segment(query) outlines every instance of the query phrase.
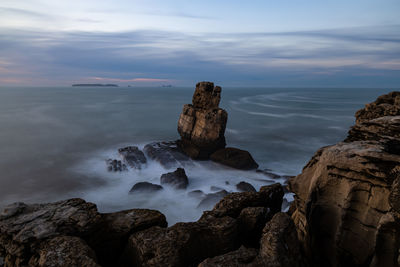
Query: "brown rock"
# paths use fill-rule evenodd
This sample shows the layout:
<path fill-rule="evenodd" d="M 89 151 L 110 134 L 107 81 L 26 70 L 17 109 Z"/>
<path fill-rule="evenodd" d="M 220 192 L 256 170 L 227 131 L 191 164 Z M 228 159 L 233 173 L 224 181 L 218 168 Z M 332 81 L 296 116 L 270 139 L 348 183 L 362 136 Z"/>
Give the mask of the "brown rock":
<path fill-rule="evenodd" d="M 101 267 L 96 261 L 96 255 L 94 251 L 87 245 L 85 241 L 77 237 L 67 236 L 60 236 L 49 240 L 42 243 L 37 257 L 33 257 L 30 259 L 29 266 L 50 267 L 58 266 L 61 267 L 79 267 L 83 266 L 92 267 Z"/>
<path fill-rule="evenodd" d="M 366 105 L 365 109 L 358 111 L 356 115 L 357 123 L 350 131 L 345 143 L 341 143 L 318 150 L 314 156 L 304 168 L 302 173 L 290 181 L 290 188 L 295 194 L 295 200 L 291 209 L 293 220 L 297 228 L 299 239 L 308 256 L 315 265 L 338 266 L 398 266 L 400 242 L 399 233 L 400 226 L 399 215 L 399 206 L 400 154 L 397 146 L 400 142 L 398 131 L 400 116 L 393 116 L 398 114 L 400 92 L 395 92 L 380 97 L 373 103 Z"/>
<path fill-rule="evenodd" d="M 254 267 L 263 266 L 261 262 L 257 262 L 255 261 L 258 254 L 258 250 L 253 248 L 247 248 L 242 245 L 239 249 L 222 255 L 207 259 L 200 263 L 197 267 L 214 267 L 219 266 L 224 267 L 222 266 L 237 267 Z"/>
<path fill-rule="evenodd" d="M 88 241 L 90 245 L 96 252 L 98 256 L 98 262 L 103 266 L 116 266 L 127 243 L 129 236 L 133 233 L 147 229 L 154 226 L 167 227 L 167 222 L 165 216 L 158 211 L 143 209 L 134 209 L 111 213 L 102 214 L 102 221 L 97 231 L 92 235 Z"/>
<path fill-rule="evenodd" d="M 258 168 L 258 164 L 256 163 L 251 155 L 248 151 L 242 150 L 235 148 L 228 147 L 223 149 L 218 150 L 212 154 L 211 154 L 210 158 L 214 161 L 224 165 L 226 165 L 233 168 L 245 170 L 257 169 Z"/>
<path fill-rule="evenodd" d="M 202 218 L 210 215 L 217 217 L 230 216 L 234 218 L 237 218 L 243 209 L 249 207 L 267 207 L 272 215 L 277 212 L 281 211 L 282 199 L 284 194 L 282 186 L 279 184 L 273 184 L 275 185 L 265 186 L 261 187 L 260 192 L 250 192 L 232 193 L 224 197 L 220 202 L 216 204 L 212 211 L 203 213 Z"/>
<path fill-rule="evenodd" d="M 43 241 L 62 235 L 71 235 L 85 238 L 92 234 L 96 229 L 101 219 L 96 207 L 93 203 L 88 203 L 81 199 L 72 199 L 53 203 L 45 204 L 35 204 L 29 205 L 22 203 L 17 203 L 7 206 L 0 216 L 0 253 L 6 256 L 5 258 L 6 266 L 22 266 L 26 265 L 31 257 L 36 254 L 38 249 Z"/>
<path fill-rule="evenodd" d="M 266 207 L 248 207 L 243 209 L 238 217 L 238 221 L 240 233 L 241 243 L 247 246 L 258 247 L 259 241 L 260 240 L 262 231 L 267 221 L 272 217 L 270 210 Z"/>
<path fill-rule="evenodd" d="M 217 86 L 215 88 L 213 82 L 200 82 L 196 84 L 196 88 L 193 96 L 192 103 L 195 108 L 208 110 L 211 109 L 217 109 L 219 106 L 221 90 L 221 87 Z"/>
<path fill-rule="evenodd" d="M 400 92 L 392 92 L 385 95 L 380 96 L 375 102 L 368 104 L 361 110 L 357 111 L 356 115 L 356 122 L 357 124 L 381 117 L 388 116 L 393 116 L 400 115 Z"/>
<path fill-rule="evenodd" d="M 192 266 L 197 264 L 207 258 L 226 253 L 237 247 L 237 225 L 235 219 L 228 217 L 221 218 L 212 218 L 200 222 L 190 223 L 178 223 L 167 229 L 155 227 L 133 234 L 129 239 L 128 245 L 125 251 L 125 266 L 172 266 L 176 267 L 183 266 Z"/>
<path fill-rule="evenodd" d="M 260 260 L 263 264 L 259 266 L 288 267 L 305 266 L 305 262 L 303 256 L 302 256 L 295 226 L 290 217 L 285 213 L 280 213 L 274 214 L 274 217 L 265 225 L 260 243 Z"/>
<path fill-rule="evenodd" d="M 196 159 L 208 159 L 209 155 L 221 148 L 224 148 L 226 144 L 224 134 L 228 115 L 226 111 L 218 107 L 220 99 L 221 88 L 217 86 L 215 89 L 213 83 L 207 82 L 201 82 L 196 85 L 196 89 L 192 99 L 193 105 L 190 104 L 184 105 L 183 109 L 178 122 L 178 131 L 182 139 L 178 143 L 179 147 L 190 157 Z"/>

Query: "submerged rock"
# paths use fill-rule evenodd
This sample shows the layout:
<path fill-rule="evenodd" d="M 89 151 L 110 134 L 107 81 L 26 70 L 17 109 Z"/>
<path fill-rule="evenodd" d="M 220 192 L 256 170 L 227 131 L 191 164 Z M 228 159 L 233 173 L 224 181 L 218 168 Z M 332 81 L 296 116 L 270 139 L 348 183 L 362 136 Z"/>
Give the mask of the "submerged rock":
<path fill-rule="evenodd" d="M 118 151 L 120 155 L 129 166 L 135 169 L 141 169 L 143 165 L 147 162 L 146 158 L 144 154 L 138 147 L 134 146 L 129 146 L 127 147 L 118 149 Z"/>
<path fill-rule="evenodd" d="M 345 142 L 319 149 L 314 156 L 304 168 L 302 173 L 289 182 L 290 188 L 295 194 L 295 200 L 292 209 L 292 217 L 297 229 L 298 235 L 303 247 L 313 264 L 321 266 L 398 266 L 400 242 L 399 236 L 400 230 L 400 214 L 397 208 L 397 197 L 390 197 L 397 195 L 400 173 L 400 156 L 396 151 L 396 146 L 392 147 L 387 144 L 400 142 L 398 129 L 400 120 L 399 109 L 399 92 L 381 96 L 375 101 L 356 113 L 357 124 L 349 131 L 349 135 Z"/>
<path fill-rule="evenodd" d="M 249 152 L 247 151 L 229 147 L 229 148 L 220 149 L 215 152 L 210 156 L 211 160 L 212 160 L 221 164 L 226 165 L 233 168 L 245 170 L 257 169 L 258 165 L 254 160 Z"/>
<path fill-rule="evenodd" d="M 203 198 L 207 195 L 202 191 L 200 190 L 194 190 L 190 192 L 189 191 L 188 196 L 202 199 Z"/>
<path fill-rule="evenodd" d="M 107 166 L 107 170 L 111 172 L 111 171 L 116 172 L 126 171 L 127 170 L 127 166 L 124 164 L 123 164 L 121 160 L 112 159 L 108 159 L 106 162 Z"/>
<path fill-rule="evenodd" d="M 162 185 L 166 184 L 171 186 L 177 189 L 186 189 L 186 186 L 187 188 L 189 182 L 184 169 L 182 168 L 177 168 L 176 171 L 164 174 L 161 175 L 160 180 L 160 181 Z"/>
<path fill-rule="evenodd" d="M 237 191 L 238 190 L 242 192 L 256 192 L 256 189 L 249 183 L 242 181 L 240 183 L 236 184 Z"/>
<path fill-rule="evenodd" d="M 181 137 L 181 139 L 178 144 L 185 154 L 195 159 L 208 159 L 211 154 L 220 148 L 224 148 L 226 144 L 224 135 L 228 116 L 227 112 L 219 107 L 221 88 L 218 86 L 214 87 L 214 84 L 210 82 L 201 82 L 196 85 L 196 89 L 193 96 L 192 103 L 184 105 L 183 109 L 178 122 L 178 131 Z"/>
<path fill-rule="evenodd" d="M 167 142 L 156 142 L 145 145 L 144 151 L 148 157 L 154 160 L 159 162 L 164 168 L 169 169 L 179 167 L 189 166 L 193 164 L 192 163 L 189 157 L 184 154 L 182 150 L 178 147 L 177 142 L 173 141 Z"/>
<path fill-rule="evenodd" d="M 205 209 L 209 209 L 211 208 L 219 201 L 225 196 L 229 193 L 225 190 L 222 190 L 215 193 L 212 193 L 206 194 L 205 198 L 198 204 L 197 208 Z"/>
<path fill-rule="evenodd" d="M 140 192 L 155 192 L 163 189 L 164 188 L 160 185 L 154 184 L 147 182 L 138 182 L 133 186 L 129 192 L 129 193 Z"/>

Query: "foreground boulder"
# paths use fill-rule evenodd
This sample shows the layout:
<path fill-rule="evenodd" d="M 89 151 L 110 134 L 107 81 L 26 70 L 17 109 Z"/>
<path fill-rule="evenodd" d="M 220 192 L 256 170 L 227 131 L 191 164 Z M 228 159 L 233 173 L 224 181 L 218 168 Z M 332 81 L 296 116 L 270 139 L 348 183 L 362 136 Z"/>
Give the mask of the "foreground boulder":
<path fill-rule="evenodd" d="M 226 148 L 218 150 L 212 154 L 211 154 L 210 158 L 211 160 L 230 167 L 238 169 L 245 170 L 257 169 L 258 165 L 254 160 L 250 153 L 247 151 L 235 148 L 228 147 L 230 148 Z"/>
<path fill-rule="evenodd" d="M 282 203 L 283 189 L 277 183 L 276 185 L 263 187 L 259 192 L 249 192 L 229 194 L 215 206 L 213 210 L 204 213 L 202 217 L 196 222 L 188 223 L 178 223 L 173 226 L 166 229 L 158 227 L 153 227 L 146 230 L 135 233 L 129 239 L 129 243 L 125 250 L 124 265 L 129 266 L 195 266 L 208 258 L 210 258 L 236 250 L 243 244 L 246 235 L 253 234 L 262 229 L 268 219 L 272 218 L 273 215 L 280 210 L 280 203 Z M 255 251 L 251 249 L 249 258 L 253 258 Z M 256 242 L 258 244 L 262 234 L 260 232 Z M 228 262 L 223 266 L 232 266 Z"/>
<path fill-rule="evenodd" d="M 214 87 L 214 84 L 210 82 L 201 82 L 196 85 L 196 89 L 193 96 L 192 103 L 184 105 L 183 109 L 178 122 L 178 131 L 181 137 L 181 139 L 178 144 L 185 154 L 194 159 L 208 159 L 211 154 L 217 150 L 225 147 L 225 137 L 224 135 L 228 116 L 227 112 L 219 107 L 221 88 L 218 86 Z"/>
<path fill-rule="evenodd" d="M 27 205 L 23 203 L 16 203 L 7 207 L 0 216 L 0 254 L 5 255 L 5 266 L 21 266 L 28 265 L 31 257 L 42 258 L 42 262 L 47 262 L 43 258 L 43 246 L 50 239 L 60 236 L 74 236 L 82 238 L 86 238 L 93 232 L 100 221 L 101 217 L 95 205 L 84 201 L 80 199 L 72 199 L 48 204 L 41 204 Z M 60 251 L 64 252 L 60 254 L 67 255 L 68 253 L 64 251 L 65 244 L 69 240 L 65 239 L 61 242 L 53 239 L 53 243 L 58 243 Z M 83 242 L 75 239 L 76 243 L 83 247 L 87 246 Z M 88 255 L 90 259 L 94 260 L 94 258 Z"/>
<path fill-rule="evenodd" d="M 81 199 L 71 199 L 54 203 L 29 205 L 22 203 L 16 203 L 8 206 L 0 215 L 0 259 L 4 259 L 4 267 L 43 266 L 118 266 L 122 252 L 126 245 L 130 235 L 154 226 L 166 227 L 167 223 L 164 215 L 157 211 L 136 209 L 112 213 L 102 214 L 98 212 L 96 206 Z"/>
<path fill-rule="evenodd" d="M 292 217 L 297 228 L 299 239 L 308 256 L 315 265 L 320 266 L 398 266 L 400 242 L 400 215 L 399 211 L 400 157 L 396 144 L 399 144 L 399 93 L 395 92 L 378 98 L 376 102 L 366 105 L 366 108 L 357 112 L 356 117 L 357 124 L 352 128 L 346 141 L 332 146 L 321 148 L 304 168 L 302 173 L 290 181 L 290 188 L 295 194 L 295 198 Z"/>
<path fill-rule="evenodd" d="M 162 174 L 160 178 L 160 182 L 162 185 L 165 184 L 169 185 L 176 189 L 186 189 L 186 186 L 187 188 L 189 182 L 184 169 L 182 168 L 177 168 L 176 171 L 164 174 Z"/>

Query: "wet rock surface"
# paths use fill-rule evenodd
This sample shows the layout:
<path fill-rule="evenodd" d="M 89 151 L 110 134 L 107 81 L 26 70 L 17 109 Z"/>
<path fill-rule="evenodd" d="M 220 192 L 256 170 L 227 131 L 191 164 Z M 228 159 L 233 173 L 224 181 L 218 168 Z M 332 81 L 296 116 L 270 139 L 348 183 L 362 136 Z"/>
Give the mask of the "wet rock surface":
<path fill-rule="evenodd" d="M 236 185 L 237 190 L 243 192 L 256 192 L 256 189 L 249 183 L 243 181 L 237 184 Z"/>
<path fill-rule="evenodd" d="M 130 189 L 129 193 L 142 192 L 155 192 L 163 189 L 164 188 L 160 185 L 154 184 L 147 182 L 138 182 Z"/>
<path fill-rule="evenodd" d="M 137 169 L 141 169 L 143 165 L 147 162 L 146 158 L 144 154 L 138 147 L 134 146 L 129 146 L 127 147 L 118 149 L 118 151 L 120 155 L 127 164 L 132 168 Z"/>
<path fill-rule="evenodd" d="M 191 165 L 192 163 L 189 157 L 184 154 L 182 150 L 178 147 L 177 142 L 173 141 L 167 142 L 156 142 L 145 145 L 144 151 L 149 158 L 158 162 L 165 168 L 168 169 L 179 167 L 183 167 L 187 165 Z"/>
<path fill-rule="evenodd" d="M 230 147 L 218 150 L 212 154 L 211 153 L 210 159 L 215 162 L 234 168 L 244 170 L 248 170 L 257 169 L 258 165 L 254 160 L 250 153 L 247 151 L 235 148 Z"/>
<path fill-rule="evenodd" d="M 375 101 L 356 113 L 356 125 L 349 131 L 349 135 L 345 142 L 322 148 L 316 152 L 314 156 L 304 168 L 302 173 L 290 181 L 290 188 L 295 194 L 292 217 L 296 227 L 300 241 L 308 256 L 315 265 L 338 266 L 398 266 L 400 242 L 399 237 L 399 215 L 396 197 L 398 193 L 398 186 L 400 158 L 395 146 L 399 141 L 399 92 L 395 92 L 380 97 Z"/>
<path fill-rule="evenodd" d="M 107 170 L 111 172 L 119 172 L 126 171 L 128 170 L 126 165 L 120 160 L 112 159 L 108 159 L 107 161 L 106 159 Z"/>
<path fill-rule="evenodd" d="M 127 242 L 129 236 L 137 231 L 141 231 L 153 226 L 167 227 L 165 216 L 157 211 L 137 209 L 105 214 L 99 213 L 95 205 L 80 199 L 71 199 L 47 204 L 32 204 L 16 203 L 8 206 L 0 215 L 0 258 L 4 259 L 4 266 L 10 267 L 15 266 L 19 267 L 26 266 L 118 266 L 121 254 Z"/>
<path fill-rule="evenodd" d="M 205 196 L 198 205 L 197 208 L 205 209 L 209 209 L 211 208 L 219 201 L 225 196 L 229 193 L 225 190 L 222 190 L 214 193 L 212 193 L 206 194 Z"/>
<path fill-rule="evenodd" d="M 224 135 L 228 116 L 227 112 L 219 107 L 221 88 L 218 86 L 214 87 L 214 84 L 210 82 L 201 82 L 196 85 L 196 89 L 193 96 L 192 103 L 184 105 L 183 109 L 178 122 L 178 131 L 181 137 L 181 139 L 178 144 L 184 153 L 194 159 L 208 159 L 211 154 L 220 148 L 224 148 L 226 144 Z"/>
<path fill-rule="evenodd" d="M 188 178 L 186 175 L 185 170 L 182 168 L 177 168 L 176 171 L 164 174 L 160 177 L 160 183 L 163 185 L 167 185 L 171 186 L 176 189 L 186 189 L 189 183 Z"/>

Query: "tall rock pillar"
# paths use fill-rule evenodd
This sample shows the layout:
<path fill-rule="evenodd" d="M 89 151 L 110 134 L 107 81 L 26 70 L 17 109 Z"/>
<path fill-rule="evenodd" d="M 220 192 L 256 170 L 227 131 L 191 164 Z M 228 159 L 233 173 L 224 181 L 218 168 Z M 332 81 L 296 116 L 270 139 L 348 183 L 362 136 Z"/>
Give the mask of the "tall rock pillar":
<path fill-rule="evenodd" d="M 178 122 L 178 131 L 182 139 L 178 143 L 179 147 L 189 156 L 194 159 L 208 159 L 211 154 L 217 150 L 225 147 L 226 144 L 224 135 L 228 116 L 227 112 L 219 107 L 221 91 L 221 87 L 215 85 L 211 82 L 200 82 L 196 84 L 196 88 L 192 100 L 192 104 L 185 104 L 184 106 Z"/>

